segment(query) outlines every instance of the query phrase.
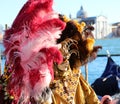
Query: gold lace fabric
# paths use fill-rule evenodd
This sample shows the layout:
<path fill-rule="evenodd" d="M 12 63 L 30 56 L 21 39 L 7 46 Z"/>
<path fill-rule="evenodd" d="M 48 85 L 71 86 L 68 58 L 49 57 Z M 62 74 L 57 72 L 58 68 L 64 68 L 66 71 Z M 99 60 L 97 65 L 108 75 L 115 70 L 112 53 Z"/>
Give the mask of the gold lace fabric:
<path fill-rule="evenodd" d="M 60 97 L 66 102 L 70 104 L 73 104 L 71 103 L 75 100 L 74 99 L 76 92 L 79 81 L 80 73 L 80 71 L 76 69 L 72 70 L 73 71 L 68 70 L 68 73 L 70 74 L 66 74 L 67 76 L 62 77 L 64 78 L 59 78 L 58 80 L 58 78 L 54 80 L 51 84 L 51 88 L 53 92 L 54 93 L 55 93 Z"/>

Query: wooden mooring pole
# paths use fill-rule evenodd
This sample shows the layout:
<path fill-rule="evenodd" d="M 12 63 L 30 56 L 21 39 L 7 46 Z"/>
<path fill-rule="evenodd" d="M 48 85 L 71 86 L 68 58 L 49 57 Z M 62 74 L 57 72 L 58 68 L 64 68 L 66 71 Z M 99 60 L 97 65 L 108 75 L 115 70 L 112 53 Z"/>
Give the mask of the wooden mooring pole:
<path fill-rule="evenodd" d="M 85 64 L 85 79 L 88 83 L 88 64 Z"/>

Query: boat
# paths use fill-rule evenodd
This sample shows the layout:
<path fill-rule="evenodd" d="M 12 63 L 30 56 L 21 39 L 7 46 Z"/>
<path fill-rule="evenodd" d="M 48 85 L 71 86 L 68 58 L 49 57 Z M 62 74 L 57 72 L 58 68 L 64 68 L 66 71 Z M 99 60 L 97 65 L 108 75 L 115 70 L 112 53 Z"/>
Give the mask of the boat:
<path fill-rule="evenodd" d="M 105 69 L 101 75 L 101 76 L 96 79 L 95 80 L 91 85 L 91 86 L 95 92 L 98 96 L 99 97 L 104 97 L 102 96 L 107 95 L 114 96 L 116 94 L 120 93 L 120 65 L 119 65 L 114 61 L 110 55 L 110 53 L 107 57 L 107 63 Z"/>

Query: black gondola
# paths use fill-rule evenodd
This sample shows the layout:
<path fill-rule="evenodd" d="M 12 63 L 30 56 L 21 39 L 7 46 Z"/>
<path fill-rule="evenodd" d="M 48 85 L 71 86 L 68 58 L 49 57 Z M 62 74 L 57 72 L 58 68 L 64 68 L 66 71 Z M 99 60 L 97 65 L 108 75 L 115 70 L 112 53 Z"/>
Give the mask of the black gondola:
<path fill-rule="evenodd" d="M 104 71 L 101 76 L 94 81 L 91 85 L 94 90 L 98 96 L 110 95 L 113 96 L 115 94 L 120 92 L 120 66 L 117 64 L 116 63 L 111 57 L 112 56 L 108 56 L 107 63 Z"/>

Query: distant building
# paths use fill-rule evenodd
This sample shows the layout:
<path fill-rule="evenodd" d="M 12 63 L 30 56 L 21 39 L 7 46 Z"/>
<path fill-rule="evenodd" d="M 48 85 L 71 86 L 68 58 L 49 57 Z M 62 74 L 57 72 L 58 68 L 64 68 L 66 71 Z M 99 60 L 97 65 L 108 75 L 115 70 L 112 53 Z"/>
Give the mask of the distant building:
<path fill-rule="evenodd" d="M 3 34 L 0 34 L 0 43 L 2 43 L 3 39 Z"/>
<path fill-rule="evenodd" d="M 6 23 L 4 28 L 1 24 L 0 27 L 0 43 L 4 42 L 3 41 L 3 36 L 5 32 L 5 30 L 10 28 Z"/>
<path fill-rule="evenodd" d="M 112 27 L 112 31 L 110 36 L 113 37 L 120 37 L 120 22 L 115 22 L 117 23 L 113 23 L 111 27 Z"/>
<path fill-rule="evenodd" d="M 85 11 L 84 10 L 82 5 L 79 11 L 78 10 L 76 17 L 79 18 L 84 19 L 82 18 L 87 18 L 88 16 L 87 17 L 87 12 Z"/>
<path fill-rule="evenodd" d="M 79 11 L 78 9 L 78 11 L 76 17 L 77 18 L 73 18 L 76 20 L 80 22 L 84 22 L 89 25 L 92 25 L 95 29 L 93 32 L 95 39 L 99 39 L 104 38 L 111 32 L 111 30 L 106 17 L 101 15 L 99 16 L 88 17 L 87 14 L 86 10 L 85 12 L 82 5 Z"/>
<path fill-rule="evenodd" d="M 1 24 L 0 26 L 0 44 L 2 42 L 3 38 L 3 28 Z"/>

